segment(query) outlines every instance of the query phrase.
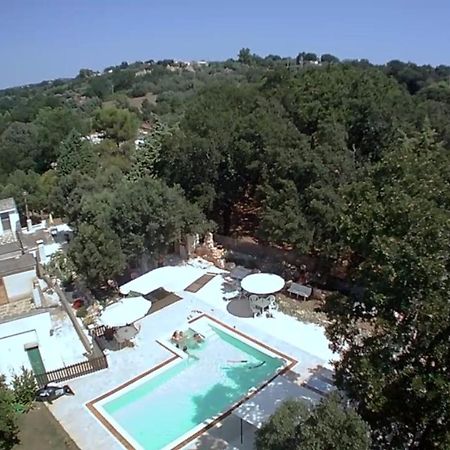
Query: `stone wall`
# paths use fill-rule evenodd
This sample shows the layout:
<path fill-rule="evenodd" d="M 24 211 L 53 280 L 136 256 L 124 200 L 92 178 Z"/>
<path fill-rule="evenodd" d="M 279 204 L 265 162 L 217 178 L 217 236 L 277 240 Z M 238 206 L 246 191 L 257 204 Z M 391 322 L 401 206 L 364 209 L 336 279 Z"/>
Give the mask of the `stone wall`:
<path fill-rule="evenodd" d="M 35 308 L 32 298 L 28 298 L 9 303 L 0 306 L 0 319 L 7 318 L 7 317 L 16 316 L 27 313 L 31 311 Z"/>

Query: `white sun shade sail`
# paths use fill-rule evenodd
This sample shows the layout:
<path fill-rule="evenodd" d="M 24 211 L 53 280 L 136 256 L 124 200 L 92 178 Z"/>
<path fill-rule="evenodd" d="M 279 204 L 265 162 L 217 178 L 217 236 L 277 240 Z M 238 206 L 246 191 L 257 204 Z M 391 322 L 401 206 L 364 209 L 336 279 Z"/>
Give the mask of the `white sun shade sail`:
<path fill-rule="evenodd" d="M 109 306 L 105 309 L 100 317 L 100 322 L 104 325 L 112 327 L 130 324 L 143 317 L 147 314 L 151 306 L 151 302 L 140 296 L 138 297 L 125 298 Z"/>

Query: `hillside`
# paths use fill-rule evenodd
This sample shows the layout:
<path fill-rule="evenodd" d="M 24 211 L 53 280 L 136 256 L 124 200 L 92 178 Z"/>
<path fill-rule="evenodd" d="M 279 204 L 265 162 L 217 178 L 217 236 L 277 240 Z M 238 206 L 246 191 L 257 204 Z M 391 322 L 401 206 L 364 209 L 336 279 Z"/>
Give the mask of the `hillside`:
<path fill-rule="evenodd" d="M 0 91 L 0 198 L 14 196 L 23 215 L 26 203 L 33 216 L 52 214 L 66 217 L 75 232 L 67 256 L 58 261 L 70 281 L 75 275 L 93 289 L 104 289 L 126 270 L 159 263 L 164 255 L 178 247 L 184 236 L 214 231 L 230 236 L 248 235 L 253 239 L 323 261 L 325 268 L 339 262 L 349 283 L 359 287 L 358 292 L 332 295 L 324 307 L 330 322 L 327 331 L 334 350 L 342 354 L 336 366 L 336 384 L 345 391 L 371 429 L 375 449 L 418 449 L 449 448 L 450 396 L 449 365 L 450 215 L 450 66 L 419 66 L 394 60 L 380 67 L 365 61 L 340 61 L 332 55 L 299 54 L 296 58 L 260 57 L 243 48 L 236 60 L 189 65 L 172 61 L 124 63 L 98 74 L 83 68 L 77 78 Z"/>

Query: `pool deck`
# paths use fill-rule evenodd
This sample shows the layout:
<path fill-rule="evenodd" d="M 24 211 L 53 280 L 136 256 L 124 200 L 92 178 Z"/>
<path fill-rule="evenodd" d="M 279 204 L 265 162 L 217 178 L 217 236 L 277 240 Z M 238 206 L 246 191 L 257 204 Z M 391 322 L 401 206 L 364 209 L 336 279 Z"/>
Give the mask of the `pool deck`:
<path fill-rule="evenodd" d="M 281 313 L 275 313 L 273 318 L 262 317 L 249 319 L 232 316 L 226 309 L 227 302 L 223 300 L 223 280 L 220 275 L 215 277 L 194 294 L 184 291 L 175 292 L 184 299 L 139 320 L 141 328 L 135 339 L 135 347 L 108 353 L 109 368 L 68 382 L 75 393 L 74 397 L 62 397 L 48 407 L 51 411 L 82 450 L 109 450 L 130 448 L 126 442 L 121 442 L 95 416 L 92 411 L 92 401 L 146 373 L 174 358 L 174 354 L 156 341 L 167 339 L 176 329 L 185 329 L 189 322 L 198 317 L 205 314 L 225 324 L 234 331 L 245 335 L 297 361 L 292 366 L 290 376 L 296 378 L 297 383 L 306 382 L 318 366 L 329 366 L 329 359 L 333 357 L 332 353 L 328 350 L 320 327 L 302 323 Z M 235 430 L 233 424 L 237 418 L 231 415 L 194 441 L 185 444 L 185 448 L 194 449 L 212 448 L 210 439 L 230 441 L 227 426 Z M 223 449 L 247 449 L 246 444 L 234 443 L 227 446 L 216 447 Z M 245 435 L 250 435 L 255 432 L 249 425 Z M 209 267 L 202 269 L 204 274 L 210 271 Z"/>

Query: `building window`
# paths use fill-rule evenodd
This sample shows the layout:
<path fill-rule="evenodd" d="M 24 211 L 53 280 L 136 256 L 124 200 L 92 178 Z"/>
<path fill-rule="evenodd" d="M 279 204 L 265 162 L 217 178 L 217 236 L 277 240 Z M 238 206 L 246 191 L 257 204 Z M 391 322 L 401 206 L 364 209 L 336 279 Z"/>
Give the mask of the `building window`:
<path fill-rule="evenodd" d="M 9 215 L 8 213 L 2 213 L 0 216 L 2 227 L 4 231 L 10 231 L 11 229 L 11 227 Z"/>

